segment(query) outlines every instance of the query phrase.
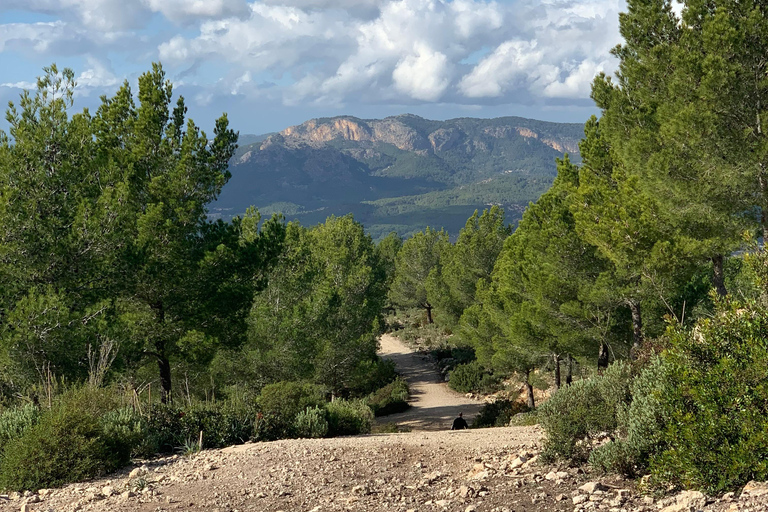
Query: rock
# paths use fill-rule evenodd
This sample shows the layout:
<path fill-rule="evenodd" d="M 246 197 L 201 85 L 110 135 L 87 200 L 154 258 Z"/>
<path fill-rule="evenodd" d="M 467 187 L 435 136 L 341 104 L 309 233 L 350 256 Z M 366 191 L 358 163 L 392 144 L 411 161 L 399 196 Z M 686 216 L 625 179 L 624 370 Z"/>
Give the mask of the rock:
<path fill-rule="evenodd" d="M 475 512 L 477 511 L 477 507 L 474 505 L 470 505 L 465 508 L 464 512 Z"/>
<path fill-rule="evenodd" d="M 768 482 L 764 482 L 750 481 L 745 486 L 742 491 L 742 496 L 757 497 L 761 496 L 768 495 Z"/>
<path fill-rule="evenodd" d="M 129 490 L 122 492 L 120 496 L 120 497 L 125 500 L 126 500 L 135 496 L 135 494 L 133 491 Z"/>
<path fill-rule="evenodd" d="M 111 486 L 106 486 L 102 488 L 101 493 L 104 497 L 109 497 L 116 493 L 115 489 Z"/>
<path fill-rule="evenodd" d="M 699 510 L 706 505 L 707 500 L 705 495 L 699 491 L 683 491 L 674 497 L 674 503 L 660 509 L 663 512 L 686 512 Z"/>
<path fill-rule="evenodd" d="M 442 475 L 439 471 L 435 471 L 424 476 L 424 481 L 425 479 L 428 484 L 431 484 L 440 478 Z"/>
<path fill-rule="evenodd" d="M 148 471 L 148 469 L 146 465 L 139 467 L 133 469 L 129 474 L 129 478 L 136 478 L 145 475 Z"/>
<path fill-rule="evenodd" d="M 464 499 L 465 499 L 471 495 L 473 491 L 472 489 L 465 485 L 462 485 L 459 489 L 459 496 Z"/>
<path fill-rule="evenodd" d="M 597 491 L 606 491 L 608 488 L 599 482 L 595 481 L 596 482 L 589 482 L 579 487 L 579 489 L 589 494 L 593 494 Z"/>
<path fill-rule="evenodd" d="M 523 466 L 527 460 L 526 458 L 522 457 L 516 457 L 511 463 L 509 468 L 514 469 L 519 468 Z"/>
<path fill-rule="evenodd" d="M 32 507 L 28 504 L 26 503 L 22 503 L 20 511 L 23 512 L 33 512 L 33 511 Z"/>
<path fill-rule="evenodd" d="M 588 496 L 586 495 L 581 494 L 574 497 L 572 499 L 574 505 L 578 505 L 588 501 Z"/>
<path fill-rule="evenodd" d="M 442 500 L 438 500 L 434 502 L 435 504 L 436 505 L 443 508 L 447 508 L 451 503 L 451 501 L 449 500 L 444 499 Z"/>

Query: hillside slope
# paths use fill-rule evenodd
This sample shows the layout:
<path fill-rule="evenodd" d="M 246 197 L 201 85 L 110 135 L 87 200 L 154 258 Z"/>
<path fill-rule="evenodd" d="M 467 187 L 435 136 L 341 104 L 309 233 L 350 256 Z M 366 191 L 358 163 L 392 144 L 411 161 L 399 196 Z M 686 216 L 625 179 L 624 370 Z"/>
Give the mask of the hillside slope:
<path fill-rule="evenodd" d="M 457 232 L 474 210 L 497 204 L 504 206 L 512 219 L 549 187 L 555 174 L 555 159 L 567 152 L 578 160 L 578 143 L 583 133 L 583 125 L 551 123 L 514 117 L 487 119 L 462 118 L 445 121 L 432 121 L 412 115 L 402 115 L 379 120 L 364 120 L 347 116 L 311 120 L 260 140 L 251 136 L 243 136 L 244 142 L 256 141 L 241 146 L 231 165 L 232 178 L 211 211 L 225 218 L 242 213 L 249 205 L 256 205 L 262 213 L 282 212 L 289 219 L 297 219 L 306 224 L 321 222 L 330 214 L 341 215 L 351 212 L 377 237 L 394 230 L 404 235 L 429 225 Z"/>

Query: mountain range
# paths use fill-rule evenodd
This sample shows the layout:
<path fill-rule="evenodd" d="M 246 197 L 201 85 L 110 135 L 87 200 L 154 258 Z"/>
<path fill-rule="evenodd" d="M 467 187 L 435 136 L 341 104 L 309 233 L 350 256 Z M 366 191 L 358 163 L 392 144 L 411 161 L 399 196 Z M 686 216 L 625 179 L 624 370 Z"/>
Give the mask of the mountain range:
<path fill-rule="evenodd" d="M 406 236 L 427 226 L 445 229 L 454 236 L 474 211 L 498 204 L 504 208 L 509 222 L 515 223 L 528 203 L 537 199 L 551 184 L 556 173 L 555 159 L 567 153 L 578 162 L 578 141 L 583 137 L 583 124 L 546 122 L 516 117 L 488 119 L 464 118 L 436 121 L 407 114 L 377 120 L 364 120 L 349 116 L 315 119 L 271 135 L 241 135 L 240 146 L 230 165 L 232 177 L 210 209 L 212 216 L 226 218 L 241 214 L 252 204 L 265 216 L 279 211 L 289 220 L 296 219 L 306 226 L 322 222 L 330 215 L 353 213 L 375 239 L 394 231 Z"/>

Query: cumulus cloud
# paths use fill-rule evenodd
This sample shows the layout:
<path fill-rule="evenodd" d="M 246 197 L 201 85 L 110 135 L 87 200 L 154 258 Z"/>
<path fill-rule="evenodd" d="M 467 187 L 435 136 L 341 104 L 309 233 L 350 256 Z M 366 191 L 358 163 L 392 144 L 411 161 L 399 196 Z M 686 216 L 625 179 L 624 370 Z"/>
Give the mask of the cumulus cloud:
<path fill-rule="evenodd" d="M 395 88 L 401 92 L 415 99 L 426 101 L 435 101 L 439 99 L 449 84 L 449 64 L 446 55 L 438 51 L 434 51 L 426 46 L 417 47 L 415 55 L 408 55 L 398 63 L 392 74 Z"/>
<path fill-rule="evenodd" d="M 155 12 L 162 13 L 166 19 L 176 22 L 188 22 L 196 20 L 209 18 L 218 19 L 232 17 L 246 16 L 249 11 L 248 3 L 244 0 L 144 0 L 149 9 Z"/>
<path fill-rule="evenodd" d="M 13 9 L 50 14 L 57 22 L 0 24 L 0 52 L 13 51 L 91 55 L 88 67 L 78 78 L 85 91 L 117 84 L 131 67 L 144 69 L 151 60 L 159 60 L 195 89 L 195 99 L 206 104 L 231 95 L 268 95 L 271 100 L 291 104 L 342 105 L 352 103 L 491 105 L 508 103 L 547 104 L 587 100 L 592 76 L 601 71 L 612 72 L 616 64 L 608 51 L 619 42 L 618 15 L 624 0 L 88 0 L 3 0 L 0 10 Z M 121 60 L 120 72 L 114 73 L 112 65 L 115 58 Z"/>
<path fill-rule="evenodd" d="M 158 47 L 162 60 L 188 66 L 207 59 L 224 59 L 242 71 L 291 77 L 291 83 L 283 88 L 285 102 L 295 104 L 305 101 L 341 104 L 346 101 L 389 101 L 398 97 L 406 101 L 463 103 L 512 101 L 524 97 L 546 102 L 550 98 L 586 98 L 595 72 L 612 70 L 614 64 L 608 52 L 620 39 L 617 20 L 620 0 L 549 1 L 519 0 L 510 3 L 476 0 L 365 0 L 358 3 L 376 15 L 369 19 L 343 7 L 352 0 L 268 0 L 252 2 L 250 16 L 204 22 L 197 37 L 175 36 Z"/>

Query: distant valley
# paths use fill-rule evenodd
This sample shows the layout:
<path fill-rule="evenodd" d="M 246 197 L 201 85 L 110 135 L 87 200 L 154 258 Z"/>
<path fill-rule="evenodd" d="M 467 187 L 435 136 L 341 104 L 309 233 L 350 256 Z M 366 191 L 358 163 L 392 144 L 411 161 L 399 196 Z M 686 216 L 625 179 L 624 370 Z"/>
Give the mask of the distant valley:
<path fill-rule="evenodd" d="M 255 205 L 264 216 L 280 211 L 289 220 L 296 219 L 307 226 L 322 222 L 330 215 L 353 213 L 375 239 L 394 230 L 404 237 L 429 225 L 456 234 L 475 210 L 498 204 L 506 210 L 509 223 L 516 222 L 527 204 L 537 199 L 550 185 L 555 175 L 555 159 L 567 152 L 573 160 L 578 160 L 578 142 L 583 135 L 583 125 L 545 122 L 515 117 L 488 119 L 462 118 L 443 121 L 434 121 L 407 114 L 378 120 L 364 120 L 348 116 L 314 119 L 269 136 L 241 135 L 240 146 L 230 166 L 232 177 L 211 209 L 211 215 L 227 219 L 243 213 L 248 206 Z"/>

